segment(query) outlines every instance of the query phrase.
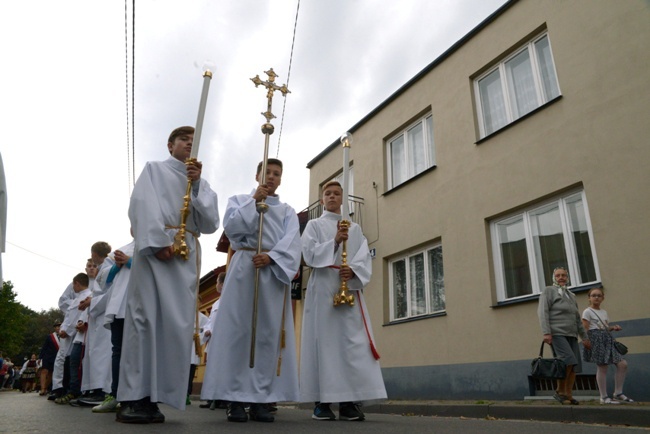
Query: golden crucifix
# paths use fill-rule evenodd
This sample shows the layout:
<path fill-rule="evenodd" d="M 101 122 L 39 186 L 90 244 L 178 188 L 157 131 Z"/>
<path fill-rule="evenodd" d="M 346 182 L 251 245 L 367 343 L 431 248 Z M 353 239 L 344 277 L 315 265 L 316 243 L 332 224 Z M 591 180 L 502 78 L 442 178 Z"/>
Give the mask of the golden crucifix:
<path fill-rule="evenodd" d="M 275 79 L 279 76 L 271 69 L 265 72 L 269 79 L 263 82 L 258 75 L 251 79 L 256 87 L 263 85 L 267 90 L 267 111 L 260 113 L 265 117 L 266 121 L 262 126 L 261 130 L 265 137 L 264 153 L 259 178 L 260 185 L 266 185 L 266 170 L 268 158 L 269 137 L 274 131 L 274 126 L 269 122 L 275 117 L 271 111 L 273 95 L 275 91 L 280 91 L 286 98 L 286 94 L 290 92 L 286 85 L 279 86 L 275 84 Z M 249 365 L 250 369 L 254 367 L 255 357 L 256 330 L 258 306 L 259 280 L 259 269 L 256 268 L 254 293 L 252 323 L 252 328 L 250 354 Z M 257 247 L 257 255 L 261 254 L 262 250 L 262 242 L 264 214 L 268 209 L 268 205 L 263 201 L 256 203 L 256 209 L 259 214 L 259 223 Z"/>

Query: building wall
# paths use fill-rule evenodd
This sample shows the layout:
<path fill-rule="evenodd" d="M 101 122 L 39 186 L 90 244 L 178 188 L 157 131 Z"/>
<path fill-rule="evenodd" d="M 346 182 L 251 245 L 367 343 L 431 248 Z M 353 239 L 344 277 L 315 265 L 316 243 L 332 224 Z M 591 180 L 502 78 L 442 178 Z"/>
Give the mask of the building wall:
<path fill-rule="evenodd" d="M 372 280 L 365 292 L 390 396 L 428 398 L 520 398 L 528 392 L 528 361 L 536 355 L 541 341 L 536 299 L 497 307 L 496 290 L 489 225 L 490 220 L 577 187 L 585 190 L 600 271 L 607 298 L 603 306 L 614 322 L 626 323 L 622 341 L 631 346 L 628 391 L 640 399 L 650 399 L 650 392 L 638 384 L 650 384 L 650 325 L 645 273 L 649 260 L 650 230 L 646 221 L 650 211 L 650 149 L 648 141 L 650 111 L 649 74 L 650 7 L 643 1 L 574 0 L 561 2 L 516 1 L 375 114 L 356 127 L 351 153 L 355 174 L 355 195 L 365 198 L 363 228 L 371 248 L 376 248 Z M 562 97 L 484 140 L 480 140 L 471 81 L 491 64 L 545 28 L 548 32 Z M 447 315 L 394 324 L 390 324 L 388 260 L 434 240 L 442 241 Z M 391 191 L 387 191 L 385 140 L 427 111 L 432 111 L 437 166 Z M 318 185 L 341 169 L 342 150 L 336 147 L 311 166 L 310 203 L 318 199 Z M 577 294 L 581 310 L 587 306 L 586 293 Z M 593 365 L 585 364 L 587 374 L 595 372 Z"/>

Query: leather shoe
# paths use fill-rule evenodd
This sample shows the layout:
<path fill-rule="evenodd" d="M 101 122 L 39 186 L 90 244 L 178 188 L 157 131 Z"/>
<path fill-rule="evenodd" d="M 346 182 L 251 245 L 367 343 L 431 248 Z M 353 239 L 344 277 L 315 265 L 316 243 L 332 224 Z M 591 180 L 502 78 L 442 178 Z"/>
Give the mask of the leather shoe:
<path fill-rule="evenodd" d="M 139 401 L 134 402 L 122 402 L 119 410 L 116 415 L 116 421 L 122 423 L 145 424 L 152 422 L 152 417 L 145 405 Z"/>
<path fill-rule="evenodd" d="M 228 404 L 227 415 L 227 420 L 231 422 L 247 422 L 248 416 L 244 407 L 243 403 L 239 402 L 232 402 Z"/>
<path fill-rule="evenodd" d="M 268 408 L 266 404 L 255 403 L 251 405 L 249 413 L 250 419 L 253 420 L 263 422 L 274 422 L 274 416 L 270 413 Z"/>
<path fill-rule="evenodd" d="M 148 407 L 148 412 L 150 416 L 150 419 L 151 423 L 164 423 L 165 421 L 165 417 L 159 409 L 158 405 L 155 403 L 150 403 Z"/>

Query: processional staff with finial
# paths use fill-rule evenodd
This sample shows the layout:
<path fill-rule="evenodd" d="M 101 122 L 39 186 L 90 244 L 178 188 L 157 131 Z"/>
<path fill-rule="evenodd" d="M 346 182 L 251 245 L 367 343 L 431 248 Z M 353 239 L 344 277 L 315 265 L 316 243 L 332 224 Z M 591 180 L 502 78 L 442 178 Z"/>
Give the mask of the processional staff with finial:
<path fill-rule="evenodd" d="M 203 84 L 197 119 L 190 156 L 185 162 L 186 165 L 196 164 L 200 142 L 210 82 L 213 75 L 208 65 L 204 65 Z M 179 230 L 174 237 L 173 250 L 174 254 L 180 256 L 187 261 L 189 257 L 189 250 L 186 241 L 186 226 L 191 196 L 192 184 L 192 180 L 188 175 L 188 181 L 185 195 L 183 198 L 183 207 L 180 211 L 181 215 Z M 196 290 L 197 302 L 195 318 L 195 327 L 194 340 L 195 352 L 199 357 L 203 356 L 199 334 L 199 327 L 198 292 L 200 273 L 200 257 L 197 251 L 197 288 Z"/>
<path fill-rule="evenodd" d="M 342 209 L 342 217 L 339 226 L 346 232 L 350 226 L 349 214 L 349 175 L 349 152 L 352 141 L 352 133 L 346 132 L 340 139 L 343 149 L 343 183 L 342 188 L 343 192 Z M 342 279 L 339 291 L 333 298 L 333 302 L 334 306 L 338 306 L 346 304 L 353 307 L 355 303 L 354 295 L 348 292 L 347 281 Z M 345 238 L 342 243 L 342 247 L 341 258 L 342 258 L 341 267 L 347 267 L 347 243 Z"/>
<path fill-rule="evenodd" d="M 272 112 L 272 102 L 274 91 L 280 91 L 286 98 L 286 94 L 290 92 L 286 85 L 279 86 L 275 84 L 275 80 L 278 76 L 272 68 L 264 72 L 268 75 L 268 80 L 264 81 L 257 75 L 251 79 L 256 87 L 263 85 L 267 90 L 267 111 L 260 113 L 265 117 L 266 121 L 261 127 L 261 131 L 265 136 L 264 151 L 259 181 L 261 186 L 266 184 L 266 170 L 268 158 L 268 152 L 270 135 L 274 133 L 274 126 L 269 122 L 275 117 Z M 259 284 L 259 269 L 256 268 L 253 300 L 252 329 L 250 351 L 249 367 L 253 369 L 255 362 L 256 327 L 257 325 Z M 262 200 L 256 204 L 256 209 L 259 214 L 259 222 L 257 246 L 257 255 L 261 254 L 262 250 L 263 229 L 264 215 L 268 210 L 268 205 Z"/>

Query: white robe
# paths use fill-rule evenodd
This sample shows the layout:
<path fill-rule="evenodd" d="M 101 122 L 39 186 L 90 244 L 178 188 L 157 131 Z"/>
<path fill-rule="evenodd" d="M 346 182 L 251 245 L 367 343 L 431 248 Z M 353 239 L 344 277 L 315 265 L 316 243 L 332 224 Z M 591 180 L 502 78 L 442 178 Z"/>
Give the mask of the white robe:
<path fill-rule="evenodd" d="M 81 295 L 84 299 L 91 291 L 87 289 L 79 293 L 75 293 L 71 283 L 63 293 L 59 301 L 59 305 L 66 314 L 60 328 L 61 331 L 65 331 L 69 336 L 65 338 L 61 338 L 59 342 L 59 348 L 55 360 L 52 377 L 52 391 L 63 387 L 64 367 L 65 359 L 71 352 L 73 341 L 76 336 L 76 331 L 75 326 L 79 315 L 78 304 L 78 299 L 74 309 L 70 309 L 77 296 Z M 70 297 L 69 290 L 72 290 L 72 297 Z"/>
<path fill-rule="evenodd" d="M 110 294 L 107 302 L 104 320 L 104 327 L 110 330 L 111 324 L 115 318 L 122 319 L 125 317 L 126 305 L 126 299 L 127 287 L 131 271 L 130 265 L 124 264 L 119 270 L 110 284 Z M 128 256 L 132 258 L 136 241 L 134 241 L 118 249 Z"/>
<path fill-rule="evenodd" d="M 309 221 L 302 235 L 302 252 L 305 263 L 312 268 L 305 299 L 301 343 L 300 382 L 301 402 L 368 402 L 385 399 L 387 395 L 379 363 L 374 357 L 370 348 L 368 333 L 372 336 L 372 329 L 362 290 L 371 278 L 371 258 L 366 240 L 359 226 L 353 222 L 349 228 L 346 246 L 348 266 L 354 271 L 355 277 L 346 282 L 355 298 L 355 305 L 333 306 L 333 299 L 340 287 L 339 270 L 330 266 L 340 266 L 342 246 L 335 250 L 334 240 L 337 230 L 337 223 L 342 217 L 338 214 L 325 211 L 319 219 Z M 366 330 L 362 314 L 361 306 L 365 315 Z"/>
<path fill-rule="evenodd" d="M 104 317 L 108 300 L 112 289 L 106 286 L 106 279 L 110 270 L 115 263 L 111 258 L 107 257 L 99 268 L 97 277 L 91 280 L 92 301 L 88 310 L 88 325 L 83 362 L 83 372 L 81 390 L 86 391 L 100 389 L 107 393 L 111 393 L 112 371 L 112 355 L 111 332 L 104 327 Z"/>
<path fill-rule="evenodd" d="M 71 282 L 66 288 L 60 297 L 58 303 L 59 309 L 65 314 L 70 305 L 75 297 L 75 293 Z"/>
<path fill-rule="evenodd" d="M 275 263 L 259 270 L 258 311 L 254 368 L 249 368 L 255 271 L 252 261 L 257 249 L 259 219 L 253 195 L 238 195 L 230 198 L 224 218 L 224 230 L 235 253 L 231 260 L 223 287 L 219 310 L 214 326 L 214 331 L 208 350 L 207 364 L 201 396 L 205 400 L 222 400 L 259 403 L 290 401 L 295 401 L 299 398 L 294 328 L 289 285 L 298 270 L 300 260 L 300 240 L 298 218 L 293 208 L 280 202 L 277 196 L 266 198 L 269 208 L 264 217 L 262 247 Z M 284 327 L 286 348 L 280 349 L 281 331 Z M 280 355 L 282 359 L 280 376 L 275 375 Z M 282 325 L 283 308 L 285 317 Z"/>
<path fill-rule="evenodd" d="M 206 345 L 205 349 L 207 354 L 207 350 L 209 342 L 213 333 L 214 325 L 218 311 L 220 302 L 220 298 L 213 303 L 210 314 L 206 323 L 203 328 L 203 332 L 201 338 L 201 343 Z M 205 333 L 207 331 L 211 332 L 208 337 Z"/>
<path fill-rule="evenodd" d="M 205 331 L 205 327 L 208 322 L 208 317 L 202 313 L 199 312 L 199 340 L 203 340 L 204 333 Z M 201 361 L 199 355 L 197 355 L 195 347 L 194 340 L 192 340 L 192 344 L 190 354 L 191 364 L 195 365 L 199 365 Z"/>
<path fill-rule="evenodd" d="M 155 252 L 172 244 L 180 222 L 180 214 L 187 185 L 186 165 L 182 162 L 171 157 L 163 162 L 148 162 L 135 185 L 130 202 L 129 216 L 135 239 L 135 246 L 130 277 L 127 289 L 127 301 L 117 399 L 121 401 L 133 401 L 148 397 L 154 402 L 161 402 L 184 410 L 190 366 L 190 350 L 194 328 L 200 254 L 198 242 L 192 233 L 214 233 L 219 226 L 218 203 L 217 195 L 204 179 L 193 183 L 189 213 L 186 223 L 186 240 L 189 251 L 188 261 L 177 255 L 167 261 L 161 261 L 154 256 Z"/>

